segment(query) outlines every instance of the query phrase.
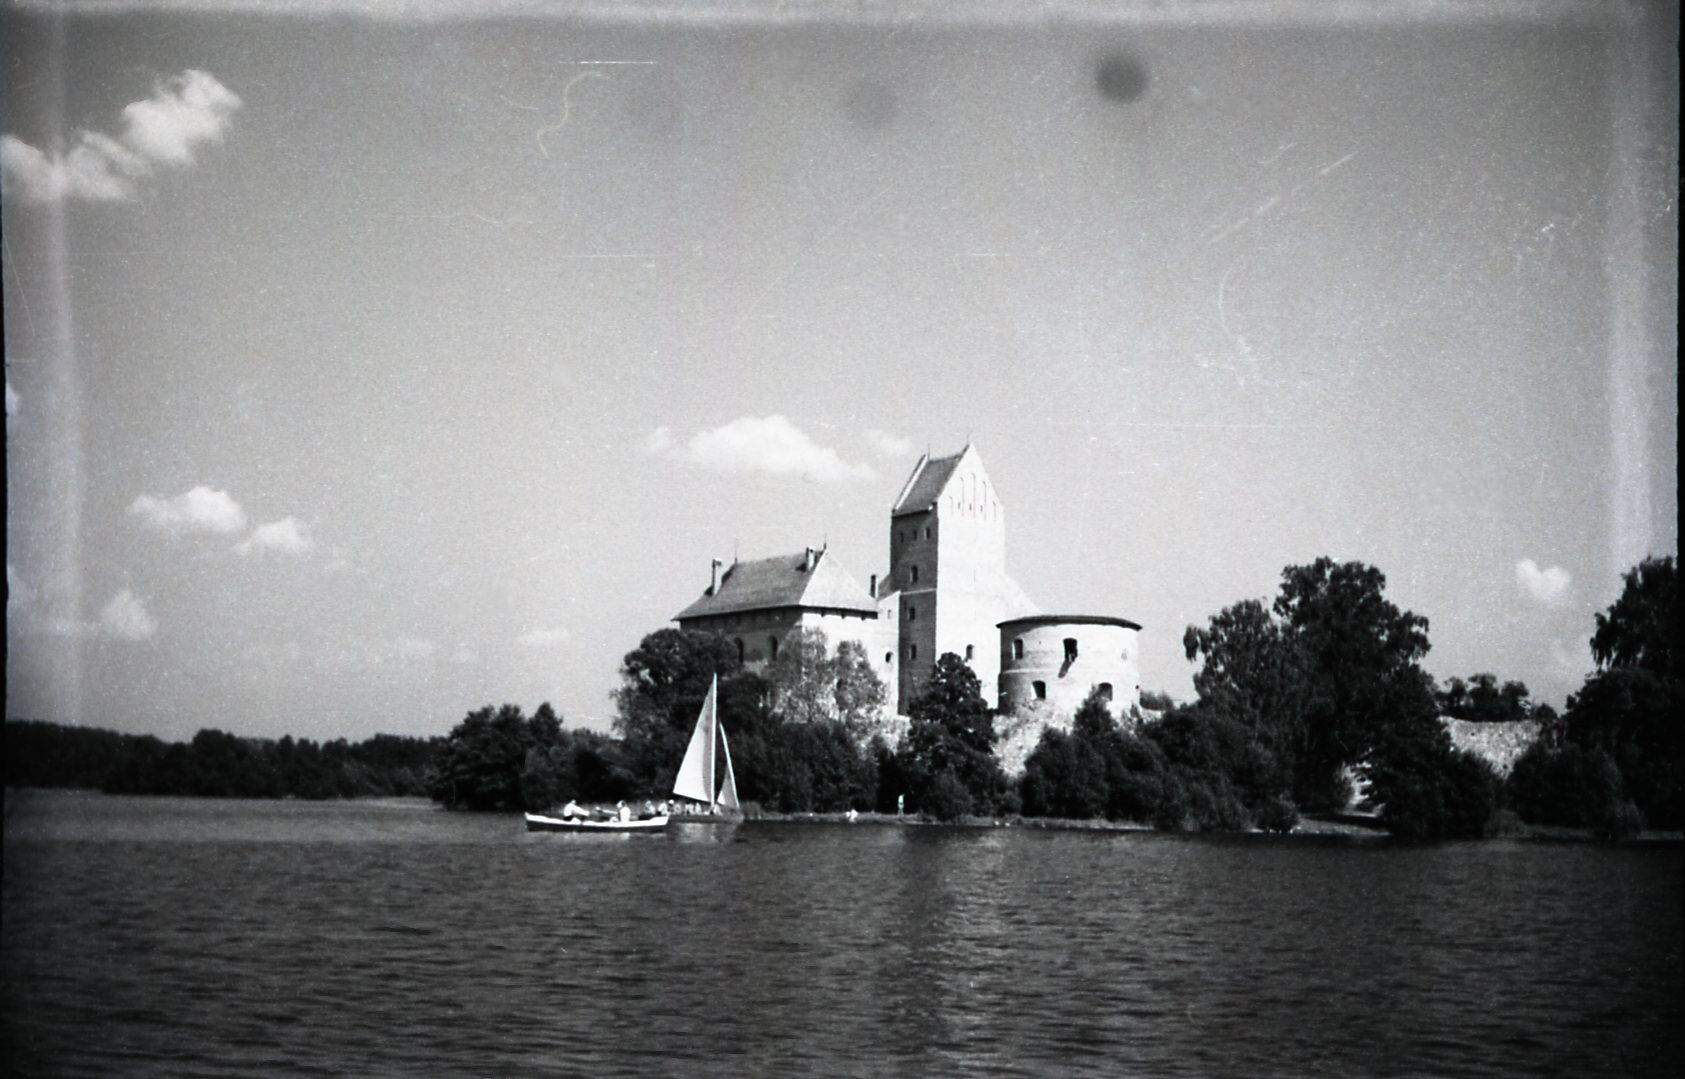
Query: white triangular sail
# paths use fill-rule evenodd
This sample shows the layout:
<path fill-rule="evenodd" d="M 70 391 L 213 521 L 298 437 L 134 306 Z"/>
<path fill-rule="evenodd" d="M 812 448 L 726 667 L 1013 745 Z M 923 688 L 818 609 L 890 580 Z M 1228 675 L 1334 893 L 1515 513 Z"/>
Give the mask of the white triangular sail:
<path fill-rule="evenodd" d="M 717 722 L 717 676 L 704 702 L 682 763 L 675 779 L 673 794 L 678 797 L 709 804 L 713 802 L 715 781 L 713 752 Z"/>
<path fill-rule="evenodd" d="M 735 780 L 724 727 L 719 725 L 718 734 L 720 755 L 723 761 L 723 781 L 720 788 L 717 804 L 721 808 L 735 812 L 741 812 L 735 784 Z"/>

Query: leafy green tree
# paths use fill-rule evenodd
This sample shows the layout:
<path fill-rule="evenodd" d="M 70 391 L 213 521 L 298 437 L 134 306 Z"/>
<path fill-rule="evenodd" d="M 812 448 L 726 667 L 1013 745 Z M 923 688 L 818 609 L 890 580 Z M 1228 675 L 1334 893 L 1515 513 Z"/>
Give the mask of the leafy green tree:
<path fill-rule="evenodd" d="M 835 672 L 834 699 L 837 717 L 851 735 L 858 739 L 875 728 L 887 702 L 887 688 L 876 672 L 864 646 L 857 641 L 845 640 L 838 645 L 833 661 Z"/>
<path fill-rule="evenodd" d="M 785 636 L 776 657 L 768 664 L 765 675 L 770 690 L 772 710 L 786 723 L 820 723 L 835 719 L 835 667 L 831 657 L 829 641 L 824 631 L 814 628 L 802 628 Z"/>
<path fill-rule="evenodd" d="M 670 789 L 712 679 L 719 677 L 721 718 L 727 727 L 735 764 L 739 731 L 756 723 L 756 714 L 766 706 L 767 686 L 760 676 L 743 668 L 734 645 L 719 634 L 664 628 L 644 637 L 638 647 L 625 655 L 621 668 L 622 684 L 613 694 L 618 708 L 614 726 L 623 739 L 626 758 L 639 785 L 655 791 Z"/>
<path fill-rule="evenodd" d="M 993 813 L 1007 806 L 1007 781 L 993 752 L 996 736 L 991 713 L 981 694 L 979 681 L 968 665 L 954 653 L 944 653 L 936 662 L 928 687 L 910 706 L 910 722 L 904 771 L 908 777 L 911 807 L 948 821 L 972 813 Z"/>
<path fill-rule="evenodd" d="M 480 810 L 538 810 L 549 807 L 561 792 L 558 771 L 545 766 L 548 761 L 557 760 L 567 751 L 560 722 L 546 703 L 529 720 L 517 705 L 507 704 L 495 710 L 487 707 L 471 713 L 457 725 L 439 748 L 435 763 L 436 773 L 430 796 L 447 807 Z"/>
<path fill-rule="evenodd" d="M 1308 566 L 1287 567 L 1273 610 L 1308 666 L 1309 684 L 1296 763 L 1295 796 L 1300 805 L 1332 805 L 1340 789 L 1340 769 L 1365 758 L 1395 723 L 1418 725 L 1435 721 L 1431 682 L 1418 665 L 1429 649 L 1427 619 L 1396 607 L 1384 597 L 1385 577 L 1377 568 L 1353 562 L 1337 563 L 1325 557 Z"/>
<path fill-rule="evenodd" d="M 1583 749 L 1603 751 L 1617 764 L 1626 797 L 1634 803 L 1637 812 L 1622 814 L 1628 821 L 1640 815 L 1653 827 L 1678 829 L 1685 820 L 1682 804 L 1682 727 L 1685 723 L 1685 677 L 1680 668 L 1681 615 L 1675 559 L 1671 557 L 1646 559 L 1623 576 L 1623 593 L 1605 613 L 1598 614 L 1591 646 L 1598 668 L 1569 701 L 1563 724 L 1566 741 Z"/>
<path fill-rule="evenodd" d="M 1155 736 L 1162 746 L 1173 739 L 1206 738 L 1189 728 L 1213 724 L 1234 725 L 1284 769 L 1279 788 L 1268 794 L 1284 794 L 1293 787 L 1293 771 L 1308 741 L 1308 712 L 1314 686 L 1313 661 L 1298 639 L 1257 600 L 1246 600 L 1225 609 L 1210 620 L 1206 628 L 1189 627 L 1183 638 L 1187 658 L 1204 660 L 1193 681 L 1199 698 L 1197 711 L 1184 710 L 1167 712 L 1164 719 L 1177 718 L 1168 728 L 1161 719 Z M 1206 761 L 1192 757 L 1181 764 L 1184 769 L 1205 770 Z"/>
<path fill-rule="evenodd" d="M 1399 721 L 1385 726 L 1365 765 L 1372 797 L 1382 804 L 1381 819 L 1391 833 L 1407 840 L 1480 837 L 1499 806 L 1501 783 L 1491 766 L 1477 756 L 1454 749 L 1446 730 L 1436 722 L 1422 722 L 1416 717 L 1399 717 Z"/>
<path fill-rule="evenodd" d="M 1513 722 L 1532 718 L 1535 707 L 1530 700 L 1526 684 L 1518 681 L 1506 681 L 1500 686 L 1495 674 L 1478 672 L 1466 681 L 1459 677 L 1451 677 L 1444 689 L 1435 691 L 1437 706 L 1441 714 L 1476 722 Z"/>
<path fill-rule="evenodd" d="M 1574 745 L 1554 745 L 1540 738 L 1516 762 L 1506 784 L 1508 803 L 1523 820 L 1538 824 L 1595 828 L 1613 820 L 1625 801 L 1620 769 L 1605 750 Z"/>

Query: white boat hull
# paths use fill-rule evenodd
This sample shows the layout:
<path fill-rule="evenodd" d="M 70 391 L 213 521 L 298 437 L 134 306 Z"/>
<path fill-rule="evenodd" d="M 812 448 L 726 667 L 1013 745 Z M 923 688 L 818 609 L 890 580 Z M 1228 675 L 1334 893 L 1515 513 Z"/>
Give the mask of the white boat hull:
<path fill-rule="evenodd" d="M 526 813 L 525 818 L 527 831 L 556 831 L 589 833 L 618 832 L 653 832 L 665 829 L 669 821 L 669 815 L 663 814 L 648 818 L 623 821 L 611 819 L 607 820 L 593 820 L 568 817 L 562 818 Z"/>

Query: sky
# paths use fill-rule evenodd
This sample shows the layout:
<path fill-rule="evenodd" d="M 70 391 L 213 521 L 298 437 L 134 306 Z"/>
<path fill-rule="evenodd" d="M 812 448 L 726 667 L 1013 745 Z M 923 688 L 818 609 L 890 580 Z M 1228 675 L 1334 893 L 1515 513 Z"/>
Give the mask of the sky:
<path fill-rule="evenodd" d="M 7 454 L 7 715 L 187 738 L 200 728 L 319 738 L 441 734 L 480 705 L 550 701 L 570 725 L 608 728 L 621 657 L 702 592 L 712 557 L 763 557 L 822 544 L 862 582 L 887 564 L 888 509 L 919 454 L 977 446 L 1006 508 L 1009 571 L 1044 611 L 1117 615 L 1140 622 L 1142 687 L 1191 695 L 1182 631 L 1241 599 L 1274 596 L 1284 567 L 1327 556 L 1377 565 L 1393 602 L 1430 620 L 1429 672 L 1519 679 L 1558 709 L 1592 666 L 1586 639 L 1639 558 L 1677 552 L 1677 7 L 1666 4 L 1009 4 L 617 3 L 367 6 L 318 0 L 280 16 L 246 4 L 0 5 Z"/>

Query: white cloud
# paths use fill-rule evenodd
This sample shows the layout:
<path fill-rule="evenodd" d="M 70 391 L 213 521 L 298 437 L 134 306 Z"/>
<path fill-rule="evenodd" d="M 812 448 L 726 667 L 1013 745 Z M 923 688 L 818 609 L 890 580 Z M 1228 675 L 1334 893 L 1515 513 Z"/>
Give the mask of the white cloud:
<path fill-rule="evenodd" d="M 100 613 L 97 626 L 106 634 L 122 640 L 137 641 L 151 637 L 158 628 L 157 622 L 147 611 L 141 599 L 130 590 L 126 588 L 116 594 Z"/>
<path fill-rule="evenodd" d="M 874 472 L 868 465 L 846 463 L 834 449 L 818 445 L 782 414 L 763 417 L 742 417 L 713 429 L 696 433 L 682 448 L 677 446 L 669 429 L 660 427 L 646 440 L 645 451 L 718 471 L 731 472 L 761 472 L 776 475 L 796 475 L 815 482 L 833 483 L 873 478 Z"/>
<path fill-rule="evenodd" d="M 664 455 L 673 449 L 675 445 L 671 428 L 662 426 L 655 429 L 645 441 L 644 448 L 645 452 L 654 455 Z"/>
<path fill-rule="evenodd" d="M 531 647 L 552 647 L 566 643 L 572 636 L 566 628 L 547 628 L 534 630 L 523 634 L 517 638 L 517 643 Z"/>
<path fill-rule="evenodd" d="M 156 530 L 172 534 L 188 531 L 200 531 L 226 534 L 239 531 L 245 527 L 246 517 L 240 505 L 224 491 L 201 485 L 171 499 L 164 499 L 142 494 L 129 506 L 128 513 L 140 518 L 145 525 Z"/>
<path fill-rule="evenodd" d="M 874 453 L 885 458 L 904 458 L 913 454 L 914 444 L 911 439 L 894 435 L 875 428 L 864 431 L 864 437 Z"/>
<path fill-rule="evenodd" d="M 1551 606 L 1560 606 L 1565 602 L 1571 583 L 1570 574 L 1558 565 L 1543 570 L 1531 558 L 1519 561 L 1515 568 L 1517 584 L 1530 598 L 1539 603 Z"/>
<path fill-rule="evenodd" d="M 306 531 L 306 526 L 294 516 L 286 517 L 258 526 L 247 539 L 236 546 L 235 550 L 244 556 L 255 551 L 272 550 L 291 555 L 301 556 L 310 552 L 315 545 Z"/>
<path fill-rule="evenodd" d="M 190 70 L 156 85 L 150 97 L 130 104 L 122 110 L 123 130 L 117 138 L 98 132 L 79 130 L 68 149 L 45 152 L 12 135 L 0 135 L 0 175 L 8 192 L 26 201 L 56 201 L 67 199 L 106 201 L 126 200 L 135 196 L 138 181 L 151 175 L 156 166 L 184 167 L 193 163 L 197 146 L 220 140 L 242 100 L 206 71 Z"/>

